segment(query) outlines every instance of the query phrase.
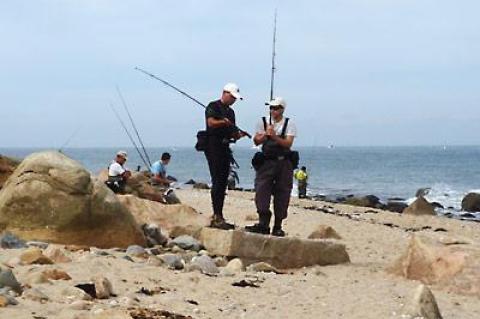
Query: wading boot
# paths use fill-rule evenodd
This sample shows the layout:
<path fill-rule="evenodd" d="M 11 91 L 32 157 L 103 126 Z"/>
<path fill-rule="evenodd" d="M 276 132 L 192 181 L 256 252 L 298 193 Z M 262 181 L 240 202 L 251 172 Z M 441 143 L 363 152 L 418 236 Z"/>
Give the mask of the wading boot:
<path fill-rule="evenodd" d="M 273 227 L 272 234 L 274 236 L 281 237 L 285 237 L 286 234 L 285 233 L 282 229 L 281 227 Z"/>

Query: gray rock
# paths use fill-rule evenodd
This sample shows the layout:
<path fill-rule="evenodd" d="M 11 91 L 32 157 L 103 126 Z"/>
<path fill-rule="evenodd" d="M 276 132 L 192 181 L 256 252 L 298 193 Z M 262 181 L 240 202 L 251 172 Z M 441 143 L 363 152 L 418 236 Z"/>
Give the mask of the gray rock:
<path fill-rule="evenodd" d="M 124 259 L 130 262 L 135 262 L 130 256 L 126 255 L 121 258 Z"/>
<path fill-rule="evenodd" d="M 28 241 L 26 244 L 26 246 L 31 247 L 35 247 L 39 248 L 43 250 L 48 248 L 49 244 L 49 243 L 38 241 Z"/>
<path fill-rule="evenodd" d="M 0 308 L 3 307 L 10 305 L 17 305 L 18 303 L 16 299 L 8 294 L 6 294 L 0 293 Z"/>
<path fill-rule="evenodd" d="M 194 238 L 191 236 L 185 235 L 184 235 L 177 237 L 171 241 L 170 245 L 175 245 L 183 249 L 188 250 L 200 251 L 202 248 L 202 246 L 199 241 L 198 241 Z"/>
<path fill-rule="evenodd" d="M 161 233 L 161 230 L 159 226 L 155 224 L 143 224 L 141 228 L 147 240 L 147 246 L 152 247 L 158 245 L 164 245 L 168 242 L 168 238 Z"/>
<path fill-rule="evenodd" d="M 32 288 L 32 289 L 27 290 L 21 295 L 25 298 L 34 301 L 42 303 L 49 301 L 49 297 L 44 293 L 40 290 L 36 288 Z"/>
<path fill-rule="evenodd" d="M 270 272 L 278 274 L 283 273 L 271 265 L 265 262 L 259 262 L 250 265 L 247 267 L 247 271 L 256 272 Z"/>
<path fill-rule="evenodd" d="M 185 267 L 185 263 L 183 259 L 179 256 L 175 254 L 172 254 L 169 253 L 161 255 L 158 256 L 169 268 L 179 270 L 183 269 Z"/>
<path fill-rule="evenodd" d="M 94 281 L 96 296 L 96 298 L 101 299 L 106 299 L 110 297 L 110 296 L 114 296 L 112 285 L 110 281 L 107 278 L 99 276 L 101 277 L 95 277 Z"/>
<path fill-rule="evenodd" d="M 211 275 L 218 274 L 219 270 L 214 261 L 211 257 L 203 255 L 202 256 L 198 256 L 193 258 L 191 263 L 188 266 L 188 270 L 191 271 L 197 270 L 205 274 Z"/>
<path fill-rule="evenodd" d="M 468 193 L 462 200 L 461 206 L 463 211 L 474 212 L 480 211 L 480 194 L 472 192 L 473 193 Z"/>
<path fill-rule="evenodd" d="M 137 257 L 144 257 L 148 255 L 148 254 L 144 248 L 140 246 L 136 245 L 132 245 L 127 248 L 126 253 L 127 255 Z"/>
<path fill-rule="evenodd" d="M 62 295 L 66 297 L 68 299 L 73 301 L 77 300 L 81 300 L 88 301 L 94 299 L 90 295 L 83 290 L 75 287 L 67 287 L 62 291 Z"/>
<path fill-rule="evenodd" d="M 22 288 L 20 284 L 15 277 L 12 271 L 9 269 L 4 268 L 0 267 L 0 288 L 7 287 L 11 288 L 13 290 L 18 293 L 22 293 Z"/>
<path fill-rule="evenodd" d="M 418 197 L 423 197 L 429 194 L 431 190 L 431 188 L 427 187 L 425 188 L 421 188 L 417 190 L 415 196 Z"/>
<path fill-rule="evenodd" d="M 410 305 L 408 305 L 406 310 L 407 314 L 415 318 L 434 319 L 443 319 L 439 309 L 434 296 L 428 287 L 422 284 L 418 287 L 416 291 L 413 299 Z"/>
<path fill-rule="evenodd" d="M 233 258 L 230 262 L 229 261 L 225 268 L 234 273 L 241 272 L 244 270 L 245 270 L 245 268 L 244 264 L 241 259 L 237 258 Z"/>
<path fill-rule="evenodd" d="M 6 232 L 1 235 L 0 236 L 0 247 L 6 249 L 18 249 L 26 247 L 26 245 L 24 241 L 20 239 L 16 236 L 8 232 Z"/>

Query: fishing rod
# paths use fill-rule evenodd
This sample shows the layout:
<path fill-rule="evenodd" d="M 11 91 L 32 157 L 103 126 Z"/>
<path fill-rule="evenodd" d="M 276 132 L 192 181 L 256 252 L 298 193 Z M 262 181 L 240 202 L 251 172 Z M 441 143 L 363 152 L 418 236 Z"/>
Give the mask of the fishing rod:
<path fill-rule="evenodd" d="M 207 108 L 207 106 L 198 100 L 187 93 L 168 82 L 138 67 L 135 67 L 135 70 L 139 71 L 151 77 L 152 78 L 157 80 L 161 82 L 165 85 L 173 89 L 196 103 L 204 108 Z M 242 130 L 237 126 L 235 126 L 239 131 L 249 138 L 253 137 L 247 132 L 243 130 Z"/>
<path fill-rule="evenodd" d="M 273 100 L 273 96 L 275 75 L 276 68 L 275 64 L 276 48 L 276 37 L 277 17 L 277 9 L 275 9 L 274 20 L 273 36 L 272 47 L 271 68 L 270 95 L 270 101 Z M 272 122 L 272 118 L 271 113 L 270 111 L 269 118 L 269 123 L 271 126 Z"/>
<path fill-rule="evenodd" d="M 139 155 L 141 159 L 148 169 L 150 167 L 142 154 L 135 141 L 128 130 L 128 129 L 118 113 L 114 107 L 112 103 L 110 103 L 110 106 L 112 110 L 121 124 L 129 138 Z"/>
<path fill-rule="evenodd" d="M 63 149 L 68 145 L 73 138 L 80 130 L 82 126 L 79 126 L 68 138 L 61 146 L 58 150 L 59 153 L 63 153 Z"/>
<path fill-rule="evenodd" d="M 150 168 L 152 166 L 151 161 L 144 145 L 136 126 L 127 106 L 127 104 L 122 94 L 118 85 L 117 84 L 116 89 L 121 100 L 124 108 L 130 120 L 132 126 L 134 130 L 144 153 L 146 159 L 148 162 Z"/>

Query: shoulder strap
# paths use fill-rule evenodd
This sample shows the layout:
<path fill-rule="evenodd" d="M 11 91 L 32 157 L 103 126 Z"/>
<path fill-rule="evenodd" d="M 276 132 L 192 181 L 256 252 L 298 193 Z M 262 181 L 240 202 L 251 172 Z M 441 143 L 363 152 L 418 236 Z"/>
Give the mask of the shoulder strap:
<path fill-rule="evenodd" d="M 262 117 L 264 128 L 265 132 L 266 131 L 267 125 L 266 121 L 266 117 Z"/>
<path fill-rule="evenodd" d="M 285 122 L 282 129 L 281 136 L 281 137 L 285 137 L 286 132 L 288 124 L 289 119 L 288 116 L 285 120 Z"/>

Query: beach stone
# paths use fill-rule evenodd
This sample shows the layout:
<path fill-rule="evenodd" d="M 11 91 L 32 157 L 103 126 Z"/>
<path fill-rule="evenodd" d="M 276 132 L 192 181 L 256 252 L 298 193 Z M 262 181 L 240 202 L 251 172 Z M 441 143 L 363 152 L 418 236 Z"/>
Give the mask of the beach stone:
<path fill-rule="evenodd" d="M 43 253 L 46 257 L 50 259 L 56 263 L 68 263 L 72 261 L 72 259 L 66 256 L 62 246 L 55 245 L 51 245 L 45 249 Z"/>
<path fill-rule="evenodd" d="M 202 228 L 210 224 L 209 218 L 199 213 L 189 206 L 182 204 L 166 205 L 157 202 L 139 198 L 132 195 L 119 195 L 117 196 L 120 201 L 133 215 L 139 224 L 156 224 L 168 233 L 176 226 L 181 226 L 198 232 Z"/>
<path fill-rule="evenodd" d="M 24 282 L 30 286 L 34 286 L 33 285 L 49 283 L 50 282 L 46 275 L 40 272 L 34 272 L 28 274 Z"/>
<path fill-rule="evenodd" d="M 3 288 L 7 287 L 18 293 L 22 293 L 22 288 L 20 284 L 11 270 L 0 266 L 0 288 Z"/>
<path fill-rule="evenodd" d="M 26 243 L 22 240 L 20 239 L 16 236 L 8 232 L 6 232 L 0 235 L 0 247 L 6 249 L 18 249 L 26 247 Z"/>
<path fill-rule="evenodd" d="M 101 299 L 107 299 L 111 296 L 115 295 L 113 292 L 112 284 L 111 283 L 107 278 L 99 276 L 99 277 L 94 278 L 94 282 L 96 294 L 96 298 Z"/>
<path fill-rule="evenodd" d="M 473 296 L 480 298 L 480 249 L 475 245 L 462 245 L 446 246 L 436 241 L 426 238 L 421 239 L 417 236 L 412 236 L 406 250 L 391 266 L 387 268 L 388 272 L 413 280 L 418 280 L 425 284 L 432 285 L 439 289 L 447 290 L 448 292 L 462 295 Z"/>
<path fill-rule="evenodd" d="M 217 267 L 223 267 L 227 266 L 228 262 L 227 258 L 223 256 L 218 256 L 213 259 Z M 210 255 L 206 254 L 204 255 L 208 256 Z"/>
<path fill-rule="evenodd" d="M 44 255 L 41 249 L 34 247 L 30 248 L 29 248 L 23 252 L 20 256 L 20 258 L 21 264 L 25 265 L 38 264 L 53 264 L 54 262 L 49 258 Z"/>
<path fill-rule="evenodd" d="M 423 196 L 419 196 L 415 201 L 406 208 L 403 210 L 403 214 L 414 215 L 432 215 L 432 216 L 436 215 L 434 208 Z"/>
<path fill-rule="evenodd" d="M 147 264 L 153 266 L 162 266 L 164 263 L 159 257 L 155 256 L 149 256 L 148 261 L 147 259 Z"/>
<path fill-rule="evenodd" d="M 159 226 L 155 224 L 143 224 L 142 226 L 142 230 L 147 240 L 147 245 L 148 247 L 152 247 L 158 245 L 165 245 L 168 241 L 168 237 L 167 237 L 161 233 L 161 230 Z"/>
<path fill-rule="evenodd" d="M 0 193 L 0 226 L 25 240 L 37 240 L 56 243 L 86 245 L 103 248 L 118 247 L 125 247 L 131 244 L 145 244 L 145 240 L 133 217 L 118 200 L 114 193 L 103 183 L 92 179 L 90 173 L 77 162 L 58 152 L 42 152 L 32 154 L 25 159 L 8 179 Z"/>
<path fill-rule="evenodd" d="M 225 267 L 226 269 L 234 273 L 238 273 L 241 272 L 245 270 L 245 268 L 244 264 L 240 258 L 233 258 Z"/>
<path fill-rule="evenodd" d="M 431 189 L 432 188 L 426 187 L 425 188 L 421 188 L 416 191 L 415 196 L 416 197 L 424 197 L 428 195 L 430 193 Z"/>
<path fill-rule="evenodd" d="M 207 190 L 211 188 L 206 183 L 202 183 L 198 182 L 200 183 L 195 183 L 193 186 L 194 189 L 198 189 Z"/>
<path fill-rule="evenodd" d="M 212 254 L 224 256 L 237 257 L 247 261 L 264 261 L 280 269 L 297 268 L 314 265 L 325 265 L 345 263 L 349 262 L 349 257 L 346 251 L 345 245 L 327 240 L 312 240 L 289 237 L 280 237 L 268 236 L 236 230 L 234 231 L 226 231 L 207 227 L 202 230 L 201 236 L 201 240 L 206 249 Z"/>
<path fill-rule="evenodd" d="M 179 256 L 175 254 L 174 254 L 166 253 L 168 254 L 163 254 L 158 256 L 168 267 L 169 268 L 179 270 L 183 269 L 185 266 L 185 261 Z"/>
<path fill-rule="evenodd" d="M 391 201 L 388 201 L 385 207 L 386 210 L 399 213 L 402 213 L 408 206 L 405 202 L 399 201 L 389 200 Z"/>
<path fill-rule="evenodd" d="M 170 229 L 169 233 L 169 237 L 171 238 L 175 238 L 183 235 L 187 235 L 195 238 L 199 238 L 202 227 L 194 226 L 195 225 L 192 225 L 188 226 L 175 226 Z"/>
<path fill-rule="evenodd" d="M 406 308 L 406 313 L 414 318 L 435 319 L 443 319 L 434 296 L 430 289 L 426 286 L 422 284 L 416 289 L 414 297 L 410 304 Z"/>
<path fill-rule="evenodd" d="M 20 163 L 18 160 L 8 157 L 1 155 L 0 156 L 0 188 L 1 190 L 3 186 L 6 181 L 14 171 L 19 164 Z"/>
<path fill-rule="evenodd" d="M 202 247 L 201 243 L 191 236 L 186 235 L 182 235 L 182 236 L 177 237 L 168 244 L 171 245 L 175 245 L 185 250 L 187 250 L 200 251 Z"/>
<path fill-rule="evenodd" d="M 356 206 L 367 207 L 376 208 L 379 203 L 380 203 L 380 199 L 374 195 L 366 195 L 368 196 L 360 197 L 350 197 L 346 199 L 345 199 L 344 203 L 350 205 Z"/>
<path fill-rule="evenodd" d="M 66 297 L 67 299 L 75 301 L 76 300 L 80 300 L 89 301 L 93 299 L 94 298 L 83 290 L 79 288 L 71 286 L 69 286 L 62 291 L 62 295 Z"/>
<path fill-rule="evenodd" d="M 211 257 L 203 255 L 201 256 L 197 256 L 193 258 L 191 262 L 188 266 L 188 271 L 193 271 L 197 270 L 204 274 L 212 275 L 220 273 L 219 272 L 219 270 L 214 261 Z"/>
<path fill-rule="evenodd" d="M 49 301 L 49 297 L 43 292 L 40 290 L 36 288 L 32 288 L 23 292 L 22 296 L 23 298 L 42 303 Z"/>
<path fill-rule="evenodd" d="M 148 255 L 148 254 L 144 248 L 140 246 L 136 245 L 132 245 L 127 248 L 126 253 L 127 255 L 137 257 L 147 257 Z"/>
<path fill-rule="evenodd" d="M 259 262 L 249 265 L 246 269 L 247 271 L 256 272 L 270 272 L 278 274 L 283 273 L 271 265 L 265 262 Z"/>
<path fill-rule="evenodd" d="M 191 179 L 186 182 L 184 183 L 187 185 L 192 185 L 196 184 L 196 181 L 192 179 Z"/>
<path fill-rule="evenodd" d="M 307 237 L 310 239 L 326 239 L 330 238 L 337 239 L 342 239 L 342 238 L 331 226 L 325 225 L 320 225 Z"/>
<path fill-rule="evenodd" d="M 26 246 L 31 247 L 35 247 L 44 250 L 48 248 L 49 244 L 49 243 L 44 242 L 40 241 L 28 241 L 26 244 Z"/>
<path fill-rule="evenodd" d="M 72 279 L 69 274 L 64 271 L 56 269 L 46 269 L 48 270 L 44 270 L 42 273 L 47 279 L 54 280 L 68 280 Z"/>
<path fill-rule="evenodd" d="M 0 308 L 3 308 L 8 306 L 9 305 L 17 305 L 18 303 L 16 299 L 11 296 L 10 296 L 7 294 L 0 293 Z"/>
<path fill-rule="evenodd" d="M 477 212 L 480 211 L 480 193 L 476 193 L 472 192 L 466 195 L 462 200 L 461 207 L 463 211 L 473 212 Z"/>

